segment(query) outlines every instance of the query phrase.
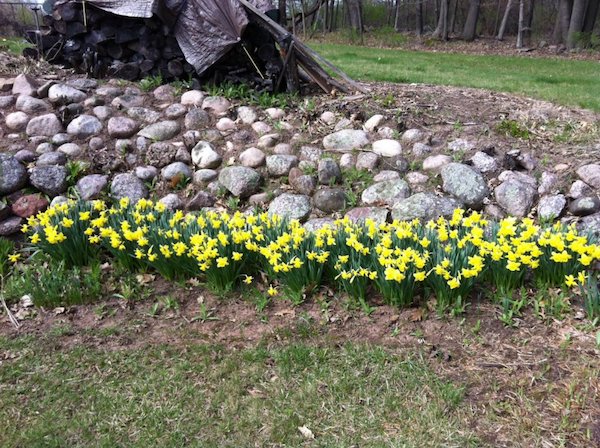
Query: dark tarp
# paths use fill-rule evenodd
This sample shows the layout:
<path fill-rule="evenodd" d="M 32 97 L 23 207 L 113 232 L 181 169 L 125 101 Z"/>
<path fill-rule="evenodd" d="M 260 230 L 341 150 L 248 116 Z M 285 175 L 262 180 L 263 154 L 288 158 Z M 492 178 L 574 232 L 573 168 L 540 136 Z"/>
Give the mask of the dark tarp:
<path fill-rule="evenodd" d="M 86 3 L 117 15 L 141 18 L 150 18 L 154 13 L 158 16 L 167 24 L 174 27 L 174 35 L 188 62 L 201 74 L 223 56 L 239 41 L 248 23 L 248 19 L 244 9 L 237 0 L 87 0 Z M 273 9 L 272 0 L 250 0 L 257 8 L 263 12 Z M 67 3 L 74 0 L 63 0 L 56 3 Z"/>

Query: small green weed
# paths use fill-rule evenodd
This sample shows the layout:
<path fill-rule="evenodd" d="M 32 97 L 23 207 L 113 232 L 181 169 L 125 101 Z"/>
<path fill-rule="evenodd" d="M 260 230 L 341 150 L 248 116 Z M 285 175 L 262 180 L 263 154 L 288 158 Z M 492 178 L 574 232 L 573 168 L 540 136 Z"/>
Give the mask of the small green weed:
<path fill-rule="evenodd" d="M 89 166 L 86 162 L 75 160 L 69 160 L 66 165 L 67 171 L 67 184 L 70 186 L 74 186 L 78 179 L 88 170 Z"/>
<path fill-rule="evenodd" d="M 15 301 L 24 294 L 28 294 L 32 297 L 34 305 L 42 307 L 53 308 L 60 306 L 68 306 L 89 303 L 98 300 L 102 294 L 102 275 L 100 265 L 96 262 L 85 268 L 79 267 L 67 268 L 64 262 L 53 262 L 39 254 L 34 256 L 29 263 L 19 265 L 17 274 L 8 279 L 5 289 L 7 301 Z"/>
<path fill-rule="evenodd" d="M 500 319 L 506 326 L 516 326 L 515 318 L 521 316 L 521 311 L 525 306 L 527 302 L 527 297 L 525 289 L 521 289 L 520 297 L 516 299 L 508 295 L 503 298 L 501 302 L 502 312 Z"/>
<path fill-rule="evenodd" d="M 262 108 L 278 107 L 283 108 L 289 107 L 292 101 L 297 100 L 296 95 L 282 94 L 271 94 L 267 92 L 258 92 L 245 84 L 237 84 L 225 82 L 218 85 L 212 84 L 205 87 L 210 96 L 221 96 L 231 100 L 239 100 L 243 101 L 248 105 L 260 106 Z"/>
<path fill-rule="evenodd" d="M 507 119 L 503 119 L 496 127 L 497 132 L 505 135 L 524 140 L 528 140 L 530 137 L 530 133 L 528 129 L 523 126 L 515 120 Z"/>
<path fill-rule="evenodd" d="M 0 277 L 4 277 L 8 274 L 10 265 L 9 259 L 9 255 L 13 253 L 14 249 L 14 243 L 11 241 L 3 237 L 0 237 Z"/>
<path fill-rule="evenodd" d="M 141 90 L 145 92 L 149 92 L 155 89 L 163 84 L 163 78 L 161 74 L 147 77 L 139 81 L 139 86 Z"/>

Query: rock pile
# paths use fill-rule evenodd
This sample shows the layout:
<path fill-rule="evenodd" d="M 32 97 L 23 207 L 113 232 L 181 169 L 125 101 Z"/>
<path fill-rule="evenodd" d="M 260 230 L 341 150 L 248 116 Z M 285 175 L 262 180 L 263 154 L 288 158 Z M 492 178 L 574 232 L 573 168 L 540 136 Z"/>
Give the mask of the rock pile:
<path fill-rule="evenodd" d="M 16 234 L 27 217 L 68 196 L 86 199 L 127 197 L 134 201 L 152 196 L 169 207 L 196 210 L 214 207 L 258 208 L 306 222 L 313 229 L 340 215 L 359 222 L 369 218 L 381 223 L 392 219 L 428 219 L 451 214 L 456 206 L 481 210 L 495 219 L 506 215 L 535 216 L 544 221 L 556 220 L 577 221 L 583 227 L 600 234 L 600 164 L 573 166 L 573 180 L 567 184 L 569 165 L 562 164 L 542 170 L 534 153 L 520 151 L 501 151 L 479 146 L 475 139 L 442 139 L 423 129 L 411 129 L 399 133 L 392 118 L 378 113 L 363 120 L 351 119 L 339 110 L 327 110 L 316 120 L 318 132 L 304 130 L 294 111 L 272 108 L 264 110 L 196 90 L 180 93 L 167 84 L 147 93 L 133 84 L 111 81 L 101 84 L 92 79 L 74 78 L 59 82 L 22 76 L 0 80 L 0 117 L 0 236 Z"/>

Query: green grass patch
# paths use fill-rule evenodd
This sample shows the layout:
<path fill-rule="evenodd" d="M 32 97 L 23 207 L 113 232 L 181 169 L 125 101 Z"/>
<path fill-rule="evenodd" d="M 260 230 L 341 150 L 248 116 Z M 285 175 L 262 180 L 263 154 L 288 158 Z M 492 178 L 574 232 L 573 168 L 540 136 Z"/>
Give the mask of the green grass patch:
<path fill-rule="evenodd" d="M 26 48 L 32 47 L 31 43 L 24 39 L 19 37 L 0 37 L 0 51 L 4 50 L 9 52 L 15 54 L 21 55 L 23 50 Z"/>
<path fill-rule="evenodd" d="M 184 347 L 154 346 L 124 351 L 103 350 L 81 346 L 56 351 L 50 337 L 46 342 L 31 338 L 21 337 L 14 339 L 0 338 L 0 347 L 17 357 L 0 364 L 0 445 L 4 447 L 32 446 L 59 447 L 170 447 L 193 446 L 212 447 L 303 446 L 306 440 L 298 428 L 305 426 L 315 435 L 310 445 L 323 447 L 440 446 L 481 446 L 463 419 L 471 412 L 462 407 L 464 388 L 441 379 L 420 358 L 406 358 L 379 348 L 363 345 L 320 347 L 302 344 L 278 348 L 261 347 L 236 351 L 216 346 L 190 345 Z"/>
<path fill-rule="evenodd" d="M 600 84 L 598 77 L 600 66 L 597 61 L 588 61 L 510 56 L 470 55 L 367 48 L 347 45 L 312 43 L 312 47 L 354 78 L 367 81 L 382 81 L 404 83 L 422 83 L 479 88 L 512 93 L 545 100 L 564 105 L 585 108 L 600 112 Z"/>

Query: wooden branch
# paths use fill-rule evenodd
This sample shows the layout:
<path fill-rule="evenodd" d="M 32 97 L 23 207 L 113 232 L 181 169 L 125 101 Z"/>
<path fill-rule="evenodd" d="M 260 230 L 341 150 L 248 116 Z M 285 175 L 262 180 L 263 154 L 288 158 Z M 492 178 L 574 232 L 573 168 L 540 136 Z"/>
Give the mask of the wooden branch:
<path fill-rule="evenodd" d="M 294 45 L 293 50 L 296 54 L 298 61 L 309 75 L 325 92 L 330 93 L 335 89 L 346 93 L 353 89 L 365 93 L 365 89 L 354 81 L 343 72 L 306 45 L 274 21 L 260 11 L 246 0 L 238 0 L 252 16 L 256 18 L 261 25 L 274 36 L 281 46 L 286 46 L 285 42 L 293 41 Z M 344 83 L 333 78 L 322 68 L 320 64 L 324 65 L 343 79 Z"/>

